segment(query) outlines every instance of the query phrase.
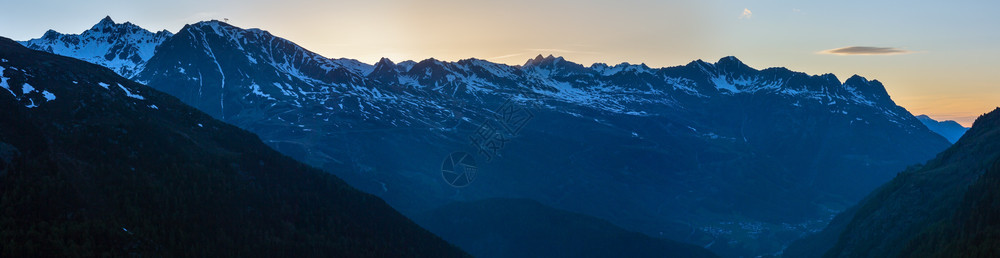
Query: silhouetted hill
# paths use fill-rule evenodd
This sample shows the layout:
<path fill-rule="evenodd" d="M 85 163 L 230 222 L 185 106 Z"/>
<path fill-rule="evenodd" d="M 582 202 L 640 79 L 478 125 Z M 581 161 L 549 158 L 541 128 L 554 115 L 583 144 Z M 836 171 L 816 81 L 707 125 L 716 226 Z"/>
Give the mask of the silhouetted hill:
<path fill-rule="evenodd" d="M 1000 201 L 1000 160 L 997 160 L 965 193 L 962 201 L 952 216 L 933 224 L 911 240 L 901 253 L 900 257 L 930 256 L 935 257 L 1000 257 Z"/>

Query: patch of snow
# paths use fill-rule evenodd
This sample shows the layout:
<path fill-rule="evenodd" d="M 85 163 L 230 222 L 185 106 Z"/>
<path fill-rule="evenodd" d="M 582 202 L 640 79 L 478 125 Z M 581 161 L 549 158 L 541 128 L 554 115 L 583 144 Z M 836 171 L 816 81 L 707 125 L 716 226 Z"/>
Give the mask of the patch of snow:
<path fill-rule="evenodd" d="M 407 76 L 400 76 L 399 78 L 399 82 L 404 85 L 417 86 L 421 86 L 418 81 L 414 78 Z"/>
<path fill-rule="evenodd" d="M 7 90 L 11 95 L 16 97 L 16 96 L 12 90 L 10 88 L 8 84 L 7 79 L 3 77 L 4 67 L 0 67 L 0 87 L 1 87 Z"/>
<path fill-rule="evenodd" d="M 99 82 L 98 85 L 106 89 L 109 89 L 110 84 L 105 83 L 103 82 Z"/>
<path fill-rule="evenodd" d="M 47 103 L 49 101 L 55 100 L 56 98 L 56 97 L 53 93 L 46 91 L 48 90 L 43 90 L 42 94 L 46 99 Z"/>
<path fill-rule="evenodd" d="M 35 90 L 32 86 L 27 83 L 24 83 L 22 86 L 22 94 L 28 94 L 33 91 Z"/>
<path fill-rule="evenodd" d="M 117 85 L 120 89 L 124 91 L 127 96 L 135 99 L 144 100 L 144 97 L 140 95 L 136 94 L 133 93 L 120 84 L 117 84 Z"/>
<path fill-rule="evenodd" d="M 732 93 L 738 93 L 741 91 L 740 90 L 736 88 L 736 86 L 732 83 L 724 76 L 716 76 L 718 77 L 713 77 L 711 80 L 716 87 L 716 88 L 721 90 L 723 89 L 728 91 Z"/>
<path fill-rule="evenodd" d="M 265 93 L 261 90 L 260 86 L 255 83 L 252 83 L 250 86 L 252 93 L 258 96 L 260 96 L 266 98 L 270 100 L 276 100 L 276 99 L 269 95 Z"/>
<path fill-rule="evenodd" d="M 289 86 L 288 86 L 286 90 L 286 85 L 281 83 L 275 82 L 273 82 L 273 85 L 279 89 L 281 90 L 282 94 L 284 94 L 286 96 L 295 96 L 295 93 L 289 90 L 290 89 L 293 87 Z"/>

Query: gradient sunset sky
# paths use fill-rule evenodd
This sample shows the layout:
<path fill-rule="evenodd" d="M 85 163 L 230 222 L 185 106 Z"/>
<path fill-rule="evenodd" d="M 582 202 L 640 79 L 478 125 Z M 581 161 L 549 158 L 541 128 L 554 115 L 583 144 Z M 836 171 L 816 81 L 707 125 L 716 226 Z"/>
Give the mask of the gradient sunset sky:
<path fill-rule="evenodd" d="M 1 0 L 0 36 L 21 40 L 39 37 L 48 29 L 77 35 L 108 14 L 118 23 L 129 21 L 152 31 L 165 29 L 176 33 L 185 23 L 228 18 L 231 24 L 245 28 L 261 28 L 329 58 L 346 57 L 372 63 L 385 56 L 395 61 L 435 58 L 450 61 L 473 57 L 509 64 L 521 64 L 538 54 L 552 54 L 588 66 L 592 63 L 644 63 L 652 67 L 680 66 L 698 58 L 711 62 L 732 54 L 757 69 L 779 66 L 811 74 L 835 73 L 842 81 L 854 74 L 882 81 L 895 101 L 915 114 L 927 114 L 938 120 L 955 120 L 968 127 L 976 117 L 1000 105 L 1000 14 L 1000 1 L 742 1 L 709 0 L 699 1 L 662 1 L 522 0 L 494 1 L 459 0 L 395 1 L 319 1 L 297 0 L 271 1 L 254 0 L 236 1 L 192 0 L 155 1 L 65 1 L 43 0 L 21 1 Z"/>

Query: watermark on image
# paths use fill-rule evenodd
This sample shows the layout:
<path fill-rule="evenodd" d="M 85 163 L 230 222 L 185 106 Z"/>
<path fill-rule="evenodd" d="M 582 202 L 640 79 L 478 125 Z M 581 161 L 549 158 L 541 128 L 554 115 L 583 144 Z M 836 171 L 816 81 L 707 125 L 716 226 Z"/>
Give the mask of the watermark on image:
<path fill-rule="evenodd" d="M 464 187 L 472 183 L 476 176 L 478 171 L 474 157 L 468 153 L 464 152 L 453 152 L 442 162 L 441 169 L 443 179 L 450 185 L 454 187 Z"/>
<path fill-rule="evenodd" d="M 502 157 L 501 151 L 511 139 L 517 137 L 528 122 L 535 117 L 534 112 L 514 101 L 512 96 L 504 101 L 502 105 L 493 111 L 493 115 L 479 125 L 469 137 L 474 153 L 484 158 L 486 162 L 491 162 L 495 159 Z M 478 172 L 475 160 L 475 155 L 458 151 L 450 154 L 442 163 L 442 176 L 448 184 L 454 187 L 463 187 L 471 184 Z"/>

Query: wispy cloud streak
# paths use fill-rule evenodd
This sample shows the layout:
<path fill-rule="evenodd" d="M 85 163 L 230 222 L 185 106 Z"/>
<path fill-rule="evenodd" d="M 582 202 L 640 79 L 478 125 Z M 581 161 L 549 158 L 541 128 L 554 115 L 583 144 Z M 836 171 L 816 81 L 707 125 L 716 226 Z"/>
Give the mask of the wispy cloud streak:
<path fill-rule="evenodd" d="M 908 54 L 913 53 L 913 51 L 892 47 L 880 47 L 858 46 L 852 46 L 848 47 L 845 47 L 833 49 L 825 50 L 818 52 L 821 54 L 846 55 L 891 55 Z"/>
<path fill-rule="evenodd" d="M 752 17 L 752 12 L 747 8 L 745 8 L 742 13 L 739 17 L 739 19 L 751 19 Z"/>
<path fill-rule="evenodd" d="M 494 60 L 503 59 L 520 56 L 527 54 L 525 53 L 512 53 L 514 54 L 509 54 L 498 56 L 487 58 L 487 60 Z"/>

